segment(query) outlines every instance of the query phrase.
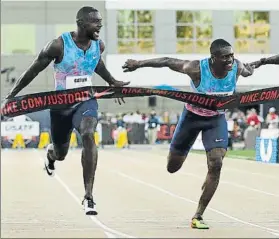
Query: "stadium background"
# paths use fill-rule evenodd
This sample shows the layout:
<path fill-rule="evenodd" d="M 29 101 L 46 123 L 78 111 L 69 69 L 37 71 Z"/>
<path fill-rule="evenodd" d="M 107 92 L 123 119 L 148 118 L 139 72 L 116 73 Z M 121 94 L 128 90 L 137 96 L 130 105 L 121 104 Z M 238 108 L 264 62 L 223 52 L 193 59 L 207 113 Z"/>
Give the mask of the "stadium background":
<path fill-rule="evenodd" d="M 1 69 L 16 68 L 10 72 L 1 74 L 1 99 L 5 96 L 12 86 L 15 80 L 30 64 L 41 48 L 49 41 L 58 36 L 63 32 L 75 30 L 75 19 L 76 13 L 81 6 L 88 5 L 95 7 L 100 11 L 103 17 L 103 28 L 101 32 L 101 38 L 105 41 L 106 49 L 104 55 L 104 59 L 110 72 L 119 80 L 131 80 L 131 86 L 154 87 L 161 85 L 166 85 L 185 90 L 189 90 L 189 77 L 173 72 L 167 69 L 141 69 L 133 73 L 123 74 L 121 67 L 127 59 L 143 59 L 166 56 L 175 57 L 183 59 L 199 59 L 209 56 L 209 46 L 212 40 L 222 37 L 233 45 L 236 57 L 244 62 L 250 62 L 279 52 L 279 3 L 275 1 L 252 1 L 248 0 L 240 1 L 230 1 L 214 0 L 209 2 L 200 0 L 168 1 L 115 1 L 1 1 Z M 117 119 L 120 113 L 140 111 L 148 116 L 153 108 L 162 121 L 167 114 L 179 114 L 183 106 L 182 103 L 158 97 L 154 98 L 143 97 L 126 100 L 126 104 L 119 106 L 110 100 L 99 100 L 99 110 L 106 116 Z M 239 80 L 237 91 L 245 91 L 277 85 L 277 66 L 266 66 L 257 70 L 252 77 Z M 54 83 L 51 65 L 46 70 L 37 76 L 35 80 L 19 94 L 23 94 L 54 90 Z M 40 132 L 45 131 L 49 128 L 49 120 L 48 111 L 27 116 L 34 121 L 40 121 Z M 253 105 L 259 116 L 264 120 L 271 106 L 279 109 L 279 104 Z M 93 81 L 93 85 L 105 85 L 104 81 L 96 74 Z M 246 121 L 248 108 L 242 109 L 244 116 L 245 130 L 248 126 Z M 259 125 L 263 128 L 268 127 L 263 120 Z"/>

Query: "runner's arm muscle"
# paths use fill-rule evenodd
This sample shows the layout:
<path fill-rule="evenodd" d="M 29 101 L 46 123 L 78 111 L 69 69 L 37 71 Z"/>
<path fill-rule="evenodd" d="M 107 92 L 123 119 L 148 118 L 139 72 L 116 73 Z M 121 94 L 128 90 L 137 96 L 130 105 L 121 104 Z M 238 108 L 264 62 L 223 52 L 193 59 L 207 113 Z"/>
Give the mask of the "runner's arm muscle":
<path fill-rule="evenodd" d="M 101 55 L 101 57 L 99 61 L 95 70 L 96 73 L 105 80 L 108 84 L 112 84 L 116 81 L 115 79 L 110 73 L 106 67 Z M 105 49 L 105 45 L 103 41 L 101 39 L 100 41 L 100 48 L 101 54 L 103 53 Z"/>
<path fill-rule="evenodd" d="M 23 72 L 14 85 L 10 92 L 6 97 L 6 99 L 16 96 L 20 91 L 24 88 L 42 71 L 51 63 L 51 61 L 55 60 L 61 55 L 62 51 L 62 46 L 61 42 L 57 39 L 50 41 L 44 48 L 43 48 L 35 59 L 25 72 Z"/>
<path fill-rule="evenodd" d="M 263 58 L 261 59 L 262 65 L 271 64 L 273 64 L 278 65 L 279 63 L 279 53 L 278 55 L 274 55 L 274 56 L 267 58 Z"/>
<path fill-rule="evenodd" d="M 191 61 L 178 59 L 175 58 L 163 57 L 161 58 L 157 58 L 146 60 L 139 61 L 139 67 L 137 68 L 150 67 L 159 68 L 163 67 L 167 67 L 172 70 L 175 71 L 186 74 L 186 72 L 187 64 Z"/>
<path fill-rule="evenodd" d="M 124 72 L 130 72 L 135 70 L 139 68 L 149 67 L 158 68 L 167 67 L 172 70 L 175 71 L 191 76 L 196 73 L 199 69 L 199 61 L 195 60 L 193 61 L 177 59 L 178 58 L 163 57 L 161 58 L 157 58 L 145 60 L 138 61 L 136 60 L 128 59 L 122 67 Z"/>

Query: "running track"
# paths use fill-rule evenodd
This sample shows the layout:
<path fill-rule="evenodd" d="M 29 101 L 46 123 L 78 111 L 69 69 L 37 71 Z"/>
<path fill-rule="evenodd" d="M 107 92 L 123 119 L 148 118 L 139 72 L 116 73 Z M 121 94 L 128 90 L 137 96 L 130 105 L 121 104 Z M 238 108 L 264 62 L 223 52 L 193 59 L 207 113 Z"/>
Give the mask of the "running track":
<path fill-rule="evenodd" d="M 57 163 L 57 176 L 52 178 L 48 177 L 43 169 L 44 150 L 1 150 L 1 237 L 58 238 L 141 238 L 145 237 L 168 238 L 191 238 L 222 237 L 279 238 L 279 165 L 271 165 L 248 161 L 225 158 L 220 185 L 204 216 L 211 228 L 203 232 L 189 228 L 191 218 L 195 211 L 207 169 L 205 157 L 201 155 L 191 154 L 180 171 L 175 174 L 169 174 L 166 170 L 167 149 L 149 148 L 142 149 L 138 148 L 128 150 L 106 149 L 99 150 L 99 158 L 97 176 L 95 183 L 95 198 L 99 215 L 90 217 L 84 215 L 81 205 L 83 194 L 82 170 L 80 160 L 80 150 L 71 150 L 65 161 Z"/>

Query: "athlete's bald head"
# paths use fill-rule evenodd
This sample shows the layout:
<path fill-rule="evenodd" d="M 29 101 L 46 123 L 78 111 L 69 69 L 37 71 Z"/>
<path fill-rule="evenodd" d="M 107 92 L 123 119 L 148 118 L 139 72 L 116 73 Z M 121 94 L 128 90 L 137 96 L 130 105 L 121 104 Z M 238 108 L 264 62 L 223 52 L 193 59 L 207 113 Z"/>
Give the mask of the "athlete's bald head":
<path fill-rule="evenodd" d="M 223 39 L 218 39 L 214 40 L 211 44 L 210 48 L 210 52 L 212 55 L 216 55 L 217 54 L 222 50 L 225 48 L 231 48 L 231 44 L 225 40 Z"/>
<path fill-rule="evenodd" d="M 81 20 L 83 21 L 87 21 L 90 17 L 91 14 L 92 16 L 92 13 L 98 12 L 98 10 L 92 7 L 88 6 L 86 6 L 82 7 L 77 13 L 76 18 L 77 21 Z"/>

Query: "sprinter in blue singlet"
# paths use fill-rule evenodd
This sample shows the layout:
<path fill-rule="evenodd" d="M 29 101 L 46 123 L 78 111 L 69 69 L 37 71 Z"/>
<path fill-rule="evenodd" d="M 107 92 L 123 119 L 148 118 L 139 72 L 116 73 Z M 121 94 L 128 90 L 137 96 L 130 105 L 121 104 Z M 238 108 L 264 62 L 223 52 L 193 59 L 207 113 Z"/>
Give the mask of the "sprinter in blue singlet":
<path fill-rule="evenodd" d="M 196 213 L 193 217 L 191 225 L 193 228 L 204 229 L 209 229 L 208 225 L 204 222 L 202 216 L 206 208 L 214 194 L 218 186 L 222 165 L 222 161 L 226 153 L 228 142 L 228 136 L 227 123 L 225 118 L 224 111 L 213 111 L 194 106 L 189 104 L 184 104 L 183 111 L 173 136 L 169 151 L 167 168 L 168 172 L 173 173 L 180 169 L 196 139 L 200 132 L 202 133 L 202 140 L 207 154 L 208 172 L 206 179 L 203 186 L 203 190 Z M 233 49 L 229 43 L 223 39 L 217 39 L 211 43 L 210 49 L 211 57 L 200 60 L 189 61 L 165 57 L 139 61 L 128 59 L 123 67 L 125 73 L 144 67 L 168 67 L 172 70 L 188 75 L 191 80 L 191 87 L 194 92 L 205 94 L 224 96 L 230 95 L 235 92 L 236 84 L 239 76 L 247 77 L 253 75 L 253 68 L 247 64 L 243 64 L 234 57 Z"/>
<path fill-rule="evenodd" d="M 12 98 L 26 86 L 42 71 L 53 61 L 55 89 L 56 91 L 83 87 L 92 85 L 92 76 L 95 72 L 99 75 L 111 86 L 121 87 L 130 83 L 128 82 L 117 81 L 108 71 L 101 57 L 105 47 L 103 41 L 99 39 L 99 35 L 102 25 L 102 17 L 98 10 L 92 7 L 81 7 L 76 16 L 77 30 L 64 33 L 56 39 L 53 40 L 44 47 L 30 66 L 20 77 L 6 98 Z M 64 160 L 68 152 L 71 133 L 74 127 L 80 133 L 82 141 L 82 157 L 83 177 L 85 192 L 83 203 L 86 215 L 96 215 L 97 213 L 92 194 L 98 155 L 97 148 L 95 144 L 94 134 L 97 124 L 97 115 L 98 105 L 96 99 L 91 99 L 64 110 L 50 110 L 52 143 L 48 146 L 46 160 L 44 166 L 48 175 L 53 176 L 55 168 L 54 166 L 55 162 Z M 121 104 L 120 100 L 117 101 Z"/>

